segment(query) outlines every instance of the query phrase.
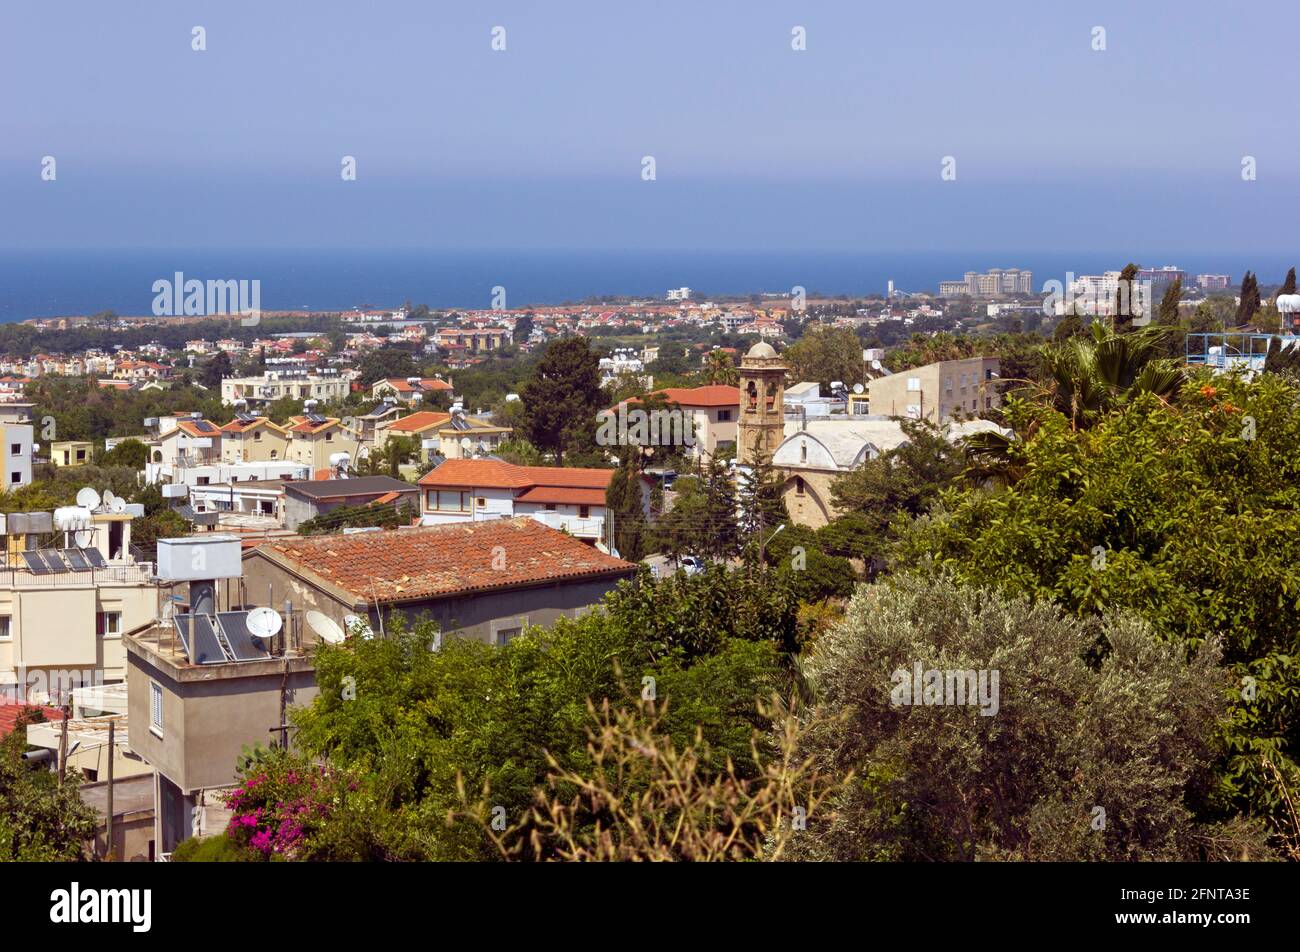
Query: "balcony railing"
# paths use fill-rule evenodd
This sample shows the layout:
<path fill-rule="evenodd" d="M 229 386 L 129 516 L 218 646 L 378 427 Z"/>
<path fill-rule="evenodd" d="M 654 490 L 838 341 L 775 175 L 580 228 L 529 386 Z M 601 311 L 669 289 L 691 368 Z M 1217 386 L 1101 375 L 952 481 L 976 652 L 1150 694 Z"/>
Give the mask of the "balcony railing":
<path fill-rule="evenodd" d="M 153 562 L 136 562 L 83 571 L 34 575 L 26 568 L 0 567 L 0 589 L 25 590 L 60 588 L 82 588 L 107 585 L 135 585 L 151 583 L 153 579 Z"/>
<path fill-rule="evenodd" d="M 544 510 L 531 513 L 532 518 L 553 529 L 561 529 L 578 538 L 601 538 L 604 533 L 604 520 L 600 518 L 582 518 Z"/>

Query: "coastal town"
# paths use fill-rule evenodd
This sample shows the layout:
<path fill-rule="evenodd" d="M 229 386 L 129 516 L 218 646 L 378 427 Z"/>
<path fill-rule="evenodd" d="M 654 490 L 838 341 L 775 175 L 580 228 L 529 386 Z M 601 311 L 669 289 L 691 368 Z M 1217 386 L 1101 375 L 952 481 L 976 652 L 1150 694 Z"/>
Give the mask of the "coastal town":
<path fill-rule="evenodd" d="M 1181 271 L 1161 283 L 1159 315 L 1120 312 L 1119 285 L 1151 280 L 1135 266 L 1110 274 L 1098 307 L 1057 315 L 1050 301 L 1022 308 L 1028 275 L 963 283 L 963 293 L 852 300 L 764 296 L 713 303 L 676 288 L 664 300 L 448 313 L 411 305 L 323 314 L 267 313 L 254 326 L 238 319 L 97 317 L 41 319 L 17 326 L 30 353 L 4 356 L 0 414 L 7 448 L 1 526 L 9 556 L 0 586 L 0 730 L 26 735 L 26 760 L 60 776 L 77 775 L 88 822 L 83 849 L 103 860 L 165 860 L 232 837 L 249 750 L 291 750 L 297 710 L 321 707 L 316 655 L 413 629 L 433 633 L 435 648 L 468 641 L 504 651 L 516 640 L 569 624 L 646 583 L 728 586 L 753 571 L 789 576 L 794 601 L 826 617 L 798 623 L 783 637 L 808 640 L 840 614 L 847 593 L 888 566 L 883 512 L 862 493 L 920 451 L 960 479 L 950 460 L 976 459 L 1016 433 L 1002 402 L 1042 399 L 1023 383 L 1072 342 L 1132 325 L 1117 341 L 1154 333 L 1183 347 L 1133 356 L 1178 375 L 1264 370 L 1299 312 L 1293 274 L 1259 303 L 1249 297 L 1253 274 L 1232 288 L 1208 287 L 1202 275 L 1184 298 Z M 42 344 L 93 333 L 98 345 L 76 351 Z"/>

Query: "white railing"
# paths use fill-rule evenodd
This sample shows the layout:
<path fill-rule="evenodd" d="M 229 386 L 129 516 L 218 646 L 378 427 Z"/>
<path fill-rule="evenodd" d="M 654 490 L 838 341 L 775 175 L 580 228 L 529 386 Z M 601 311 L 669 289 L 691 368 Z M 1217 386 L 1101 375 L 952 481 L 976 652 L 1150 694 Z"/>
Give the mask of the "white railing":
<path fill-rule="evenodd" d="M 544 510 L 531 513 L 532 518 L 553 529 L 561 529 L 576 537 L 583 538 L 602 538 L 604 533 L 604 518 L 589 518 L 585 519 L 574 516 Z"/>

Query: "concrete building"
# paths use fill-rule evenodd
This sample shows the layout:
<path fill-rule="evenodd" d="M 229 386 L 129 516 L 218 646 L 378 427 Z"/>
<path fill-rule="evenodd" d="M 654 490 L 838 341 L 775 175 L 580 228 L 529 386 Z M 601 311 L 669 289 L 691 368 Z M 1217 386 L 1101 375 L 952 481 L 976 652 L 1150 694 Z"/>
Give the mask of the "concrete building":
<path fill-rule="evenodd" d="M 5 546 L 0 567 L 0 694 L 21 695 L 30 702 L 43 703 L 58 699 L 76 686 L 117 682 L 126 677 L 122 634 L 157 618 L 158 607 L 151 563 L 134 561 L 130 549 L 131 514 L 84 510 L 83 528 L 69 533 L 66 548 L 37 550 L 34 543 L 57 531 L 51 513 L 10 513 L 0 516 L 0 534 Z"/>
<path fill-rule="evenodd" d="M 353 507 L 363 505 L 390 505 L 396 507 L 408 505 L 416 512 L 419 508 L 419 489 L 415 486 L 387 476 L 369 476 L 352 478 L 315 480 L 284 483 L 284 520 L 286 529 L 295 530 L 304 522 L 341 507 Z"/>
<path fill-rule="evenodd" d="M 3 449 L 5 462 L 3 473 L 0 477 L 0 488 L 13 489 L 30 484 L 32 480 L 33 434 L 32 424 L 5 421 L 0 423 L 0 445 Z"/>
<path fill-rule="evenodd" d="M 608 546 L 606 491 L 615 470 L 560 467 L 525 467 L 488 459 L 466 460 L 446 460 L 420 479 L 423 525 L 489 521 L 527 516 L 584 542 Z"/>
<path fill-rule="evenodd" d="M 92 459 L 93 444 L 88 441 L 58 441 L 50 444 L 49 450 L 50 460 L 56 467 L 68 467 L 88 465 Z"/>
<path fill-rule="evenodd" d="M 286 459 L 291 438 L 287 431 L 264 416 L 255 416 L 247 413 L 232 420 L 221 427 L 221 457 L 223 462 L 232 463 L 275 461 Z"/>
<path fill-rule="evenodd" d="M 346 466 L 354 465 L 359 458 L 362 442 L 358 433 L 342 425 L 341 419 L 312 415 L 291 417 L 285 428 L 290 438 L 287 453 L 288 459 L 308 465 L 314 475 L 324 470 L 336 471 L 339 467 L 338 462 L 346 454 Z"/>
<path fill-rule="evenodd" d="M 283 398 L 299 400 L 314 399 L 322 402 L 342 399 L 348 395 L 350 381 L 338 374 L 304 372 L 299 370 L 279 371 L 267 371 L 261 376 L 222 379 L 222 403 L 233 406 L 237 400 L 242 400 L 248 409 L 267 405 Z"/>
<path fill-rule="evenodd" d="M 958 416 L 975 416 L 1000 405 L 1000 394 L 996 384 L 1000 368 L 998 358 L 981 357 L 961 360 L 943 361 L 873 379 L 867 383 L 869 409 L 873 416 L 926 419 L 936 423 Z"/>
<path fill-rule="evenodd" d="M 1015 268 L 1007 269 L 993 268 L 983 274 L 972 271 L 966 272 L 961 281 L 941 281 L 939 288 L 941 297 L 950 298 L 966 295 L 973 297 L 984 298 L 1015 294 L 1033 294 L 1032 271 Z"/>
<path fill-rule="evenodd" d="M 532 625 L 548 626 L 561 617 L 578 617 L 622 580 L 633 576 L 638 568 L 527 517 L 471 523 L 319 537 L 301 537 L 268 542 L 244 554 L 244 577 L 248 592 L 265 593 L 276 603 L 288 599 L 305 611 L 322 633 L 348 629 L 351 617 L 362 619 L 374 633 L 382 633 L 395 613 L 414 623 L 425 617 L 439 625 L 443 637 L 461 637 L 501 645 Z"/>

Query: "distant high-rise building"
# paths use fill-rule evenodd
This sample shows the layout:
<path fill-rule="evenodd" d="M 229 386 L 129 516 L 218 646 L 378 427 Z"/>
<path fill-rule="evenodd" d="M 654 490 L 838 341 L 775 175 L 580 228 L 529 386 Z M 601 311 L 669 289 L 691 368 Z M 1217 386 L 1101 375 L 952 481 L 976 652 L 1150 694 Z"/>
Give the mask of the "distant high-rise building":
<path fill-rule="evenodd" d="M 1153 288 L 1172 283 L 1176 280 L 1186 282 L 1186 272 L 1178 267 L 1166 265 L 1160 268 L 1147 268 L 1139 270 L 1138 275 L 1139 280 L 1147 280 L 1151 281 Z"/>
<path fill-rule="evenodd" d="M 995 297 L 1012 294 L 1033 294 L 1032 271 L 1015 268 L 1007 269 L 994 268 L 983 274 L 972 271 L 966 272 L 962 281 L 940 281 L 940 297 L 958 297 L 964 295 L 982 298 Z"/>
<path fill-rule="evenodd" d="M 666 299 L 670 301 L 682 301 L 689 300 L 691 296 L 691 290 L 688 286 L 675 289 L 671 289 L 666 292 Z"/>
<path fill-rule="evenodd" d="M 1199 274 L 1196 277 L 1197 286 L 1205 290 L 1220 290 L 1227 289 L 1231 284 L 1231 279 L 1229 275 Z"/>

